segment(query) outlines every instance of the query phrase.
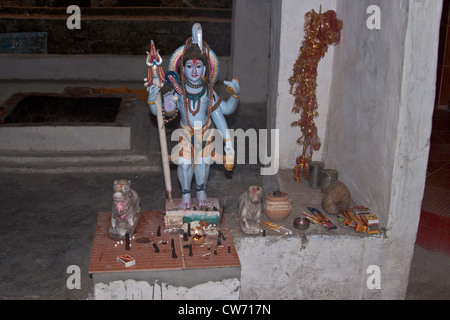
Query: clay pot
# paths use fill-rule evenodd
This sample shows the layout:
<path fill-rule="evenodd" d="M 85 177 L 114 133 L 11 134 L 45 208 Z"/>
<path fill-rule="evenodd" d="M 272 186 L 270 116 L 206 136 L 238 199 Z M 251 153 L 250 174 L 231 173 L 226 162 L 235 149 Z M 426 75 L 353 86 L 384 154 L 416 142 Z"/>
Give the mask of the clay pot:
<path fill-rule="evenodd" d="M 267 193 L 266 196 L 266 200 L 270 201 L 271 202 L 284 202 L 288 201 L 289 197 L 290 196 L 286 193 L 283 194 L 285 195 L 281 195 L 275 196 L 271 193 Z"/>
<path fill-rule="evenodd" d="M 275 222 L 280 222 L 286 219 L 290 215 L 292 206 L 293 200 L 289 198 L 289 195 L 278 197 L 273 196 L 267 193 L 266 198 L 264 205 L 264 212 L 268 218 Z"/>

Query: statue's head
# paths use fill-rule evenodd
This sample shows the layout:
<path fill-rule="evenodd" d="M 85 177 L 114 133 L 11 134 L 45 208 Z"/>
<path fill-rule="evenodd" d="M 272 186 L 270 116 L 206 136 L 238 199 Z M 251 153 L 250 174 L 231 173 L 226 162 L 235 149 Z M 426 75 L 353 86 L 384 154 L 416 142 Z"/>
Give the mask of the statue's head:
<path fill-rule="evenodd" d="M 209 74 L 208 70 L 209 70 L 207 61 L 209 60 L 206 56 L 204 52 L 202 52 L 197 44 L 190 43 L 192 44 L 188 45 L 183 55 L 181 63 L 182 70 L 181 70 L 188 80 L 194 83 L 203 78 L 203 82 L 207 83 L 210 78 L 206 76 Z"/>
<path fill-rule="evenodd" d="M 192 37 L 188 38 L 185 44 L 177 49 L 172 55 L 169 61 L 169 71 L 173 71 L 180 75 L 181 80 L 183 81 L 183 77 L 191 81 L 193 81 L 186 77 L 186 73 L 192 65 L 187 66 L 187 62 L 197 64 L 200 60 L 203 68 L 200 76 L 204 75 L 204 83 L 214 85 L 218 79 L 219 71 L 219 62 L 215 53 L 211 50 L 206 42 L 202 40 L 202 32 L 200 24 L 196 23 L 193 27 L 192 33 Z"/>
<path fill-rule="evenodd" d="M 130 181 L 125 179 L 121 179 L 119 180 L 115 180 L 114 183 L 113 192 L 114 190 L 113 198 L 113 202 L 115 207 L 118 214 L 121 215 L 125 214 L 128 208 L 129 202 L 131 195 Z"/>
<path fill-rule="evenodd" d="M 201 79 L 202 77 L 206 75 L 207 64 L 207 60 L 208 60 L 200 50 L 199 46 L 196 44 L 191 44 L 183 56 L 182 63 L 183 72 L 188 80 L 194 83 Z"/>

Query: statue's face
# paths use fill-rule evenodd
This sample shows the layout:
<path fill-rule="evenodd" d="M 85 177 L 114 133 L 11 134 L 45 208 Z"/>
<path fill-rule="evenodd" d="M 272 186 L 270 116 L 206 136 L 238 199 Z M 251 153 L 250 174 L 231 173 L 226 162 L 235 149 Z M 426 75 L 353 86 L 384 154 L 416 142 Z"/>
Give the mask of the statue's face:
<path fill-rule="evenodd" d="M 186 77 L 190 82 L 195 83 L 199 83 L 203 80 L 201 78 L 205 71 L 205 67 L 202 61 L 200 60 L 194 59 L 192 60 L 187 60 L 184 67 L 183 66 L 183 71 Z"/>

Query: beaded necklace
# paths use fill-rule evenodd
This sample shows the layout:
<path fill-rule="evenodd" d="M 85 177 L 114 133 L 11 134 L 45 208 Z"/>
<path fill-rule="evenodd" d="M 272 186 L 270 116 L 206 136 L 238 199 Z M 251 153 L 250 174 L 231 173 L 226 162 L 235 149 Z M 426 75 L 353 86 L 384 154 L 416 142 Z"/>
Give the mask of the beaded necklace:
<path fill-rule="evenodd" d="M 183 86 L 184 107 L 186 108 L 186 104 L 189 109 L 190 113 L 195 117 L 200 110 L 200 101 L 199 101 L 204 95 L 206 91 L 206 86 L 203 86 L 203 90 L 198 93 L 193 94 L 188 92 L 186 89 L 186 85 Z M 198 101 L 197 107 L 195 107 L 195 103 Z M 188 115 L 186 112 L 186 116 Z M 192 105 L 191 103 L 192 100 Z"/>
<path fill-rule="evenodd" d="M 186 80 L 186 85 L 190 87 L 190 88 L 197 89 L 202 87 L 206 84 L 203 82 L 199 84 L 194 84 L 190 81 L 188 79 L 184 79 Z"/>
<path fill-rule="evenodd" d="M 186 90 L 186 97 L 190 100 L 188 101 L 193 101 L 194 103 L 198 100 L 205 94 L 206 90 L 206 86 L 203 86 L 203 90 L 198 93 L 194 94 L 190 93 Z M 192 111 L 191 108 L 190 110 Z"/>

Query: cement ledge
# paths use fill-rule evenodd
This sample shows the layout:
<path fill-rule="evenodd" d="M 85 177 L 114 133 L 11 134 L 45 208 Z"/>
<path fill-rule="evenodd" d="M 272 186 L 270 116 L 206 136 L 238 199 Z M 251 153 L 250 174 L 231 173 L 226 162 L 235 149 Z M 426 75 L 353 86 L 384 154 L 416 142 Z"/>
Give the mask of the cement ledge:
<path fill-rule="evenodd" d="M 386 238 L 386 231 L 381 224 L 378 236 L 365 233 L 358 232 L 351 228 L 340 226 L 335 215 L 326 214 L 321 205 L 321 201 L 323 196 L 321 189 L 314 189 L 310 188 L 308 182 L 304 181 L 298 183 L 294 181 L 292 174 L 292 170 L 284 169 L 278 172 L 276 176 L 269 177 L 265 177 L 264 188 L 265 193 L 278 189 L 282 190 L 288 193 L 290 197 L 293 201 L 291 214 L 283 222 L 277 223 L 280 225 L 293 231 L 294 235 L 304 234 L 309 237 L 358 238 L 368 238 L 381 239 Z M 308 207 L 316 208 L 324 213 L 338 228 L 334 230 L 327 230 L 320 226 L 312 223 L 308 229 L 304 231 L 296 230 L 293 226 L 293 218 L 301 216 L 301 212 L 309 212 Z M 269 220 L 264 214 L 264 218 Z"/>
<path fill-rule="evenodd" d="M 395 239 L 388 239 L 384 233 L 377 235 L 369 235 L 339 225 L 335 216 L 327 215 L 338 228 L 334 230 L 326 230 L 322 226 L 311 224 L 310 228 L 304 231 L 296 230 L 292 224 L 294 217 L 300 216 L 302 211 L 308 211 L 307 207 L 314 207 L 322 211 L 321 204 L 322 193 L 320 189 L 311 189 L 308 184 L 303 182 L 298 184 L 292 180 L 292 170 L 280 170 L 276 176 L 270 177 L 271 182 L 265 184 L 265 193 L 277 188 L 288 192 L 293 200 L 292 213 L 280 225 L 293 231 L 293 235 L 283 235 L 271 230 L 266 230 L 265 237 L 261 235 L 247 236 L 240 231 L 237 213 L 233 213 L 227 222 L 232 234 L 241 263 L 241 282 L 240 299 L 363 299 L 398 298 L 403 295 L 403 288 L 396 284 L 401 277 L 392 266 L 401 256 L 391 248 Z M 370 290 L 367 286 L 367 267 L 374 264 L 383 269 L 384 285 L 383 290 Z M 385 252 L 389 252 L 391 258 L 386 260 Z M 261 220 L 271 220 L 263 214 Z"/>
<path fill-rule="evenodd" d="M 160 160 L 155 157 L 158 155 L 147 155 L 129 151 L 127 152 L 83 152 L 4 152 L 0 151 L 0 172 L 7 173 L 47 173 L 51 174 L 66 173 L 85 173 L 94 172 L 98 173 L 105 172 L 161 172 Z"/>

